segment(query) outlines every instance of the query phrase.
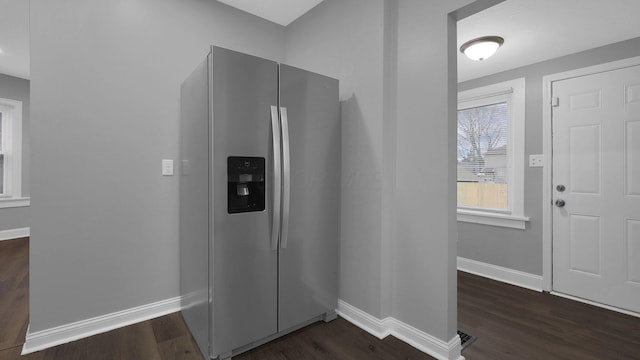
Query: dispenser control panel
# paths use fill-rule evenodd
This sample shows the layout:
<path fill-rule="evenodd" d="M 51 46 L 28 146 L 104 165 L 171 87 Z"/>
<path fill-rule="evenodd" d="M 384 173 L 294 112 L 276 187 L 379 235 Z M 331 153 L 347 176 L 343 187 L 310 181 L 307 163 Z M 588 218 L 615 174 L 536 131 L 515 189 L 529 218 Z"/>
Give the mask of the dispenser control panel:
<path fill-rule="evenodd" d="M 228 157 L 228 213 L 230 214 L 259 211 L 265 210 L 265 200 L 266 196 L 265 185 L 265 158 L 261 157 Z"/>

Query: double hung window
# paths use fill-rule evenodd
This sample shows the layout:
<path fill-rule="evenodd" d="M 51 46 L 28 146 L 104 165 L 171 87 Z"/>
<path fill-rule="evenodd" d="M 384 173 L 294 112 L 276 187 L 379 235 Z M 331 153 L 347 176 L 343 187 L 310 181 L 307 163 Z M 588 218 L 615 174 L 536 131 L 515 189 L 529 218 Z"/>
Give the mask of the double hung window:
<path fill-rule="evenodd" d="M 0 98 L 0 207 L 24 206 L 27 200 L 22 198 L 22 191 L 21 187 L 22 175 L 22 102 L 13 100 Z"/>
<path fill-rule="evenodd" d="M 457 190 L 458 220 L 462 221 L 518 228 L 524 228 L 524 224 L 528 219 L 523 215 L 524 187 L 524 158 L 525 82 L 523 78 L 461 92 L 458 98 L 457 135 Z"/>

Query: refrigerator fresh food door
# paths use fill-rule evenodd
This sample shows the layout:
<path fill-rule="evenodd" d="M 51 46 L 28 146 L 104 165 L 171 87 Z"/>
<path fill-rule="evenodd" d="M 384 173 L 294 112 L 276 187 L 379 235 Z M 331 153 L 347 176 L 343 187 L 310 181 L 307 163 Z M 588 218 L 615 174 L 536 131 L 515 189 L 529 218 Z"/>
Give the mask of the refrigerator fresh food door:
<path fill-rule="evenodd" d="M 283 195 L 279 271 L 279 331 L 285 331 L 326 313 L 331 313 L 337 308 L 338 277 L 339 265 L 340 169 L 341 126 L 339 119 L 338 80 L 280 64 L 280 99 L 283 141 Z"/>
<path fill-rule="evenodd" d="M 213 52 L 211 92 L 211 107 L 213 128 L 212 139 L 212 167 L 211 176 L 213 189 L 211 203 L 213 218 L 211 231 L 213 243 L 212 264 L 212 355 L 225 354 L 277 332 L 277 275 L 278 253 L 271 248 L 273 196 L 273 139 L 271 113 L 271 106 L 277 105 L 278 65 L 274 62 L 220 48 L 214 47 Z M 264 194 L 254 197 L 255 191 L 262 187 Z M 256 199 L 264 195 L 264 206 Z"/>

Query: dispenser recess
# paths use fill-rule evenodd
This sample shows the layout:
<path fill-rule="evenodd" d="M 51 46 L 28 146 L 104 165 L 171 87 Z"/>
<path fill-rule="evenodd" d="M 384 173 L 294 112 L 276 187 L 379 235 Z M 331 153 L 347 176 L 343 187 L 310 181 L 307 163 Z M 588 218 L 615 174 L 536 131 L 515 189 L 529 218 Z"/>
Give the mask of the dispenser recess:
<path fill-rule="evenodd" d="M 265 208 L 265 158 L 261 157 L 228 157 L 228 213 L 231 214 L 248 212 L 263 211 Z"/>

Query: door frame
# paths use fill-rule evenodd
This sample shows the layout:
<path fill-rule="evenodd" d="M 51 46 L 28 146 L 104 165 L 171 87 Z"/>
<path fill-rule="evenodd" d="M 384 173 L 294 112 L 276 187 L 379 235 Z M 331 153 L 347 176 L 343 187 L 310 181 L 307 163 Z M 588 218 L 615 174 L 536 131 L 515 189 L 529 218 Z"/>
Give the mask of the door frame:
<path fill-rule="evenodd" d="M 542 289 L 549 292 L 553 292 L 553 221 L 553 216 L 552 189 L 553 185 L 552 170 L 553 161 L 552 120 L 552 113 L 551 98 L 553 82 L 625 68 L 640 65 L 640 56 L 596 65 L 568 71 L 544 76 L 542 81 L 543 87 L 542 97 L 543 109 L 543 153 L 545 160 L 543 168 L 543 273 Z M 610 308 L 609 306 L 597 303 L 593 303 L 593 305 Z M 554 293 L 558 295 L 573 298 L 568 295 Z M 621 309 L 611 308 L 617 311 L 622 311 Z"/>

